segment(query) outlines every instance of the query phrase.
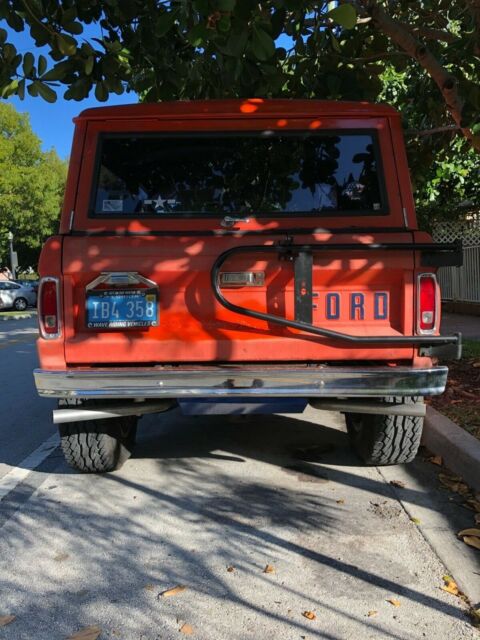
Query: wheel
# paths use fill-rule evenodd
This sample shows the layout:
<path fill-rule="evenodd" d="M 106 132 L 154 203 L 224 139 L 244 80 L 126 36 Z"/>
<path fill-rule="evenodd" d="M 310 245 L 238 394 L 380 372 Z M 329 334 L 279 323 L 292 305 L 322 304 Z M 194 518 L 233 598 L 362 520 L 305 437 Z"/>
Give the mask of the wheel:
<path fill-rule="evenodd" d="M 18 298 L 16 298 L 14 302 L 14 309 L 18 311 L 23 311 L 27 308 L 28 304 L 26 299 L 22 297 Z"/>
<path fill-rule="evenodd" d="M 84 473 L 102 473 L 112 471 L 121 467 L 124 462 L 130 457 L 135 443 L 137 424 L 137 416 L 124 416 L 117 418 L 65 423 L 59 426 L 61 445 L 65 459 L 70 466 Z"/>
<path fill-rule="evenodd" d="M 354 449 L 366 464 L 376 466 L 390 465 L 411 462 L 416 456 L 420 443 L 424 418 L 415 416 L 378 415 L 347 413 L 345 414 L 347 429 Z M 418 402 L 419 398 L 397 398 L 397 402 L 407 403 Z M 391 398 L 385 398 L 386 402 L 394 400 Z"/>

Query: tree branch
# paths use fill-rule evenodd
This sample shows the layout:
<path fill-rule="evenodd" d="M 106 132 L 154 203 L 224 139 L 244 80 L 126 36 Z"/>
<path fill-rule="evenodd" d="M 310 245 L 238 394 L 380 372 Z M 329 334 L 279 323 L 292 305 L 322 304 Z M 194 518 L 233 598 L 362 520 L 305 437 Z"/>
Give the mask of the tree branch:
<path fill-rule="evenodd" d="M 390 17 L 380 6 L 373 2 L 366 1 L 367 7 L 372 17 L 373 25 L 387 36 L 401 49 L 405 51 L 421 65 L 434 81 L 440 90 L 450 113 L 455 123 L 476 150 L 480 152 L 480 141 L 475 139 L 470 129 L 461 126 L 464 102 L 458 91 L 457 79 L 448 72 L 426 46 L 413 35 L 407 25 Z"/>
<path fill-rule="evenodd" d="M 409 129 L 405 131 L 405 136 L 424 137 L 434 135 L 440 133 L 444 133 L 460 131 L 460 127 L 456 125 L 447 125 L 445 126 L 422 130 Z"/>
<path fill-rule="evenodd" d="M 426 39 L 433 40 L 437 40 L 442 41 L 448 43 L 452 43 L 458 40 L 457 36 L 447 31 L 441 29 L 437 29 L 428 27 L 412 27 L 405 25 L 415 36 L 419 36 Z"/>

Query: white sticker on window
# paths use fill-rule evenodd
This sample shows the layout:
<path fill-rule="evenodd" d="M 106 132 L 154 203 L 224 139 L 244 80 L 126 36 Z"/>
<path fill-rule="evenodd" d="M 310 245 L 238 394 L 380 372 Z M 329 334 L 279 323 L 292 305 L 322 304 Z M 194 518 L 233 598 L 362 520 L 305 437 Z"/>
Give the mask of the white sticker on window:
<path fill-rule="evenodd" d="M 373 203 L 373 210 L 377 211 L 381 209 L 381 207 L 380 203 Z"/>
<path fill-rule="evenodd" d="M 114 200 L 108 199 L 110 200 L 103 200 L 103 204 L 102 211 L 107 212 L 119 212 L 123 211 L 123 200 Z"/>

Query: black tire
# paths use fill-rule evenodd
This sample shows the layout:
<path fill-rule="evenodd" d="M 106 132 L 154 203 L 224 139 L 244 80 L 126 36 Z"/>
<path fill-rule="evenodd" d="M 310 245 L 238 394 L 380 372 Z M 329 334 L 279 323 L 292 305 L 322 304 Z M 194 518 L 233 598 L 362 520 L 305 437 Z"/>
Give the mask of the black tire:
<path fill-rule="evenodd" d="M 118 418 L 66 423 L 59 425 L 62 451 L 68 464 L 77 470 L 86 473 L 104 473 L 120 468 L 125 461 L 130 457 L 134 447 L 138 420 L 136 416 L 127 416 Z"/>
<path fill-rule="evenodd" d="M 420 443 L 424 418 L 416 416 L 377 415 L 346 413 L 345 415 L 347 428 L 353 447 L 362 460 L 368 465 L 377 466 L 391 465 L 411 462 L 416 456 Z M 419 398 L 397 398 L 396 402 L 401 401 L 406 404 L 419 401 Z M 386 399 L 387 402 L 394 399 Z"/>
<path fill-rule="evenodd" d="M 28 308 L 28 303 L 26 299 L 22 297 L 20 297 L 15 299 L 14 304 L 14 309 L 17 311 L 24 311 Z"/>

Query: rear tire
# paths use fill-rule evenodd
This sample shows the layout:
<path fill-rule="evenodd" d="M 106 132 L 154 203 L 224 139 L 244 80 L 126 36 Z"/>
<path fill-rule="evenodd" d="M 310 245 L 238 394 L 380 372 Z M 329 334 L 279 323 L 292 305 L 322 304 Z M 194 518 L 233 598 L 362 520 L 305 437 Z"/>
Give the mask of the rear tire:
<path fill-rule="evenodd" d="M 353 447 L 362 460 L 368 465 L 381 466 L 412 462 L 416 455 L 420 444 L 424 418 L 415 416 L 375 415 L 365 414 L 345 413 L 347 428 Z M 397 403 L 400 399 L 404 403 L 418 402 L 419 398 L 396 398 Z M 387 402 L 394 399 L 386 398 Z"/>
<path fill-rule="evenodd" d="M 22 297 L 20 297 L 14 300 L 14 309 L 17 311 L 24 311 L 27 309 L 28 303 L 26 299 Z"/>
<path fill-rule="evenodd" d="M 66 462 L 75 469 L 84 473 L 104 473 L 120 468 L 125 461 L 130 457 L 134 447 L 138 420 L 136 416 L 126 416 L 117 418 L 66 423 L 59 425 L 62 449 Z"/>

